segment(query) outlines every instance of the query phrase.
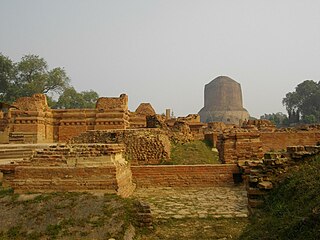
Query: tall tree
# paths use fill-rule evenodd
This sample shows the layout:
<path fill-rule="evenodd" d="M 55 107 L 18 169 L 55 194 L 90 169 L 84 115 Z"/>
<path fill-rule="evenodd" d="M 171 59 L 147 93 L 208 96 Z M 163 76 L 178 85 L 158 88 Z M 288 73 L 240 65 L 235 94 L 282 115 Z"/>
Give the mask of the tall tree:
<path fill-rule="evenodd" d="M 288 113 L 290 123 L 296 123 L 300 121 L 306 123 L 313 123 L 320 122 L 320 82 L 316 82 L 312 80 L 307 80 L 297 85 L 294 92 L 290 92 L 286 94 L 286 96 L 283 100 L 283 104 L 286 108 Z"/>
<path fill-rule="evenodd" d="M 57 67 L 49 71 L 47 62 L 42 58 L 36 55 L 25 55 L 19 63 L 14 63 L 8 58 L 0 54 L 0 61 L 1 71 L 0 75 L 1 77 L 0 81 L 2 86 L 0 92 L 2 101 L 12 102 L 16 99 L 23 96 L 30 96 L 36 93 L 52 94 L 56 94 L 60 95 L 69 85 L 70 81 L 64 69 Z"/>
<path fill-rule="evenodd" d="M 14 76 L 14 68 L 15 70 L 14 64 L 9 58 L 5 56 L 0 53 L 0 100 L 4 101 L 3 100 L 7 97 L 6 96 L 10 82 L 11 83 Z"/>
<path fill-rule="evenodd" d="M 92 90 L 88 91 L 83 91 L 79 93 L 72 87 L 69 87 L 62 93 L 57 102 L 53 107 L 56 108 L 66 109 L 75 108 L 94 108 L 96 102 L 99 97 L 99 96 L 96 92 Z"/>
<path fill-rule="evenodd" d="M 279 113 L 265 114 L 262 116 L 260 116 L 260 119 L 264 119 L 269 120 L 273 123 L 278 127 L 288 126 L 288 116 L 281 112 L 277 112 Z"/>

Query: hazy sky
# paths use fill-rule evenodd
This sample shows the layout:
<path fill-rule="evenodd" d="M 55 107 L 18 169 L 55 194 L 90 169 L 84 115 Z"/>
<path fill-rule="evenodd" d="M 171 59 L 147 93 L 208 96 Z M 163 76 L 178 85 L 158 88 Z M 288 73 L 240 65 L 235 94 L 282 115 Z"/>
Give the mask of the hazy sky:
<path fill-rule="evenodd" d="M 293 90 L 297 84 L 307 79 L 320 80 L 320 0 L 154 0 L 51 0 L 0 0 L 0 52 L 17 62 L 25 54 L 36 54 L 44 58 L 51 67 L 64 67 L 73 85 L 79 91 L 92 89 L 98 92 L 100 96 L 118 96 L 122 93 L 129 94 L 129 108 L 134 111 L 140 102 L 150 102 L 158 113 L 164 112 L 166 108 L 171 108 L 179 116 L 196 113 L 203 107 L 204 97 L 204 85 L 219 75 L 226 75 L 241 83 L 245 108 L 254 116 L 280 111 L 285 112 L 281 102 L 286 93 Z"/>

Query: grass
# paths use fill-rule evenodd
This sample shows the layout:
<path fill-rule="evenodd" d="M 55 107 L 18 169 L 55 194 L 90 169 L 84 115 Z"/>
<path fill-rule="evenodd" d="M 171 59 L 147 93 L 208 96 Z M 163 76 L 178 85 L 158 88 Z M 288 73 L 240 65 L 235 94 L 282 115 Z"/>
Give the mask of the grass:
<path fill-rule="evenodd" d="M 179 220 L 175 219 L 171 219 L 164 222 L 155 224 L 155 230 L 145 234 L 141 235 L 136 239 L 141 240 L 160 240 L 164 239 L 169 240 L 183 239 L 194 240 L 228 239 L 237 239 L 241 234 L 243 230 L 246 226 L 248 224 L 248 220 L 245 218 L 223 219 L 219 219 L 207 218 L 203 219 L 195 218 L 188 218 Z"/>
<path fill-rule="evenodd" d="M 219 160 L 218 153 L 213 151 L 212 152 L 212 148 L 208 142 L 204 141 L 193 141 L 191 142 L 182 144 L 180 143 L 176 144 L 172 143 L 171 156 L 171 160 L 168 162 L 164 162 L 164 164 L 183 165 L 206 164 L 215 164 L 220 163 Z"/>
<path fill-rule="evenodd" d="M 297 168 L 293 170 L 283 178 L 282 182 L 274 189 L 270 193 L 263 208 L 251 219 L 250 223 L 240 239 L 244 240 L 257 239 L 266 240 L 281 239 L 285 240 L 294 239 L 300 240 L 311 239 L 320 239 L 320 156 L 318 158 L 310 162 L 302 164 Z"/>
<path fill-rule="evenodd" d="M 34 199 L 18 200 L 12 196 L 20 196 L 13 193 L 12 189 L 0 186 L 1 215 L 0 222 L 0 240 L 13 239 L 70 239 L 104 239 L 108 238 L 123 239 L 124 233 L 127 228 L 130 224 L 135 222 L 135 211 L 133 199 L 124 199 L 118 196 L 107 194 L 99 196 L 86 193 L 48 193 L 36 196 Z"/>

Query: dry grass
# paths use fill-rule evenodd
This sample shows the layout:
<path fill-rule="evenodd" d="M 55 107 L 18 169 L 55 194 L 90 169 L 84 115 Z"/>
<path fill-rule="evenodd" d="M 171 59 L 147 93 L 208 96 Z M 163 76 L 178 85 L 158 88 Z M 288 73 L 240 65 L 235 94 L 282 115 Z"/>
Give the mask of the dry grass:
<path fill-rule="evenodd" d="M 248 220 L 246 218 L 226 219 L 213 219 L 209 218 L 205 219 L 194 218 L 190 219 L 176 220 L 169 220 L 166 222 L 157 224 L 154 231 L 145 234 L 137 239 L 140 240 L 175 240 L 180 239 L 197 240 L 202 239 L 200 240 L 229 239 L 237 239 L 241 234 L 243 230 L 246 226 L 248 224 Z"/>
<path fill-rule="evenodd" d="M 215 164 L 220 163 L 219 160 L 218 153 L 213 151 L 211 147 L 207 142 L 203 141 L 193 141 L 188 143 L 182 144 L 172 144 L 171 155 L 171 160 L 172 161 L 163 163 L 166 164 L 183 165 L 206 164 Z"/>

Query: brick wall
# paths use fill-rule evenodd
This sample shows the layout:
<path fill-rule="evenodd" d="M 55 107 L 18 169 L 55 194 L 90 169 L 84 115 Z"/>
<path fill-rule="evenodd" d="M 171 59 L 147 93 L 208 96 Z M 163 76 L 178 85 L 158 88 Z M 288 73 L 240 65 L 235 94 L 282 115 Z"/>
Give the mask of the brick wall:
<path fill-rule="evenodd" d="M 125 160 L 122 155 L 124 146 L 117 144 L 80 144 L 78 145 L 52 145 L 48 148 L 41 150 L 37 150 L 31 159 L 20 164 L 5 175 L 5 182 L 11 185 L 17 193 L 34 192 L 73 191 L 98 191 L 116 193 L 124 197 L 130 196 L 136 187 L 132 182 L 132 175 L 130 166 Z M 6 173 L 5 169 L 1 169 Z"/>
<path fill-rule="evenodd" d="M 125 154 L 127 159 L 131 161 L 131 163 L 137 165 L 154 164 L 158 164 L 164 160 L 169 160 L 170 158 L 171 145 L 168 136 L 162 130 L 158 129 L 136 129 L 134 130 L 128 129 L 126 130 L 120 130 L 94 131 L 90 131 L 83 133 L 78 136 L 73 138 L 70 142 L 75 143 L 123 143 L 125 146 Z"/>
<path fill-rule="evenodd" d="M 12 186 L 16 192 L 41 192 L 64 191 L 78 191 L 103 190 L 116 192 L 117 188 L 116 173 L 116 168 L 112 166 L 107 167 L 16 167 Z"/>
<path fill-rule="evenodd" d="M 16 108 L 9 110 L 8 114 L 1 114 L 0 119 L 0 132 L 8 128 L 8 133 L 17 133 L 21 134 L 28 133 L 28 134 L 33 133 L 36 137 L 33 143 L 38 143 L 65 142 L 71 138 L 89 130 L 125 129 L 129 127 L 130 123 L 129 122 L 128 99 L 127 95 L 123 94 L 118 98 L 101 98 L 97 101 L 97 105 L 95 109 L 50 109 L 47 104 L 46 96 L 42 94 L 36 94 L 31 97 L 20 98 L 13 104 Z"/>
<path fill-rule="evenodd" d="M 131 169 L 133 177 L 133 182 L 136 183 L 137 187 L 201 187 L 220 186 L 233 184 L 233 173 L 239 173 L 238 167 L 234 164 L 218 164 L 216 165 L 168 165 L 146 166 L 131 166 Z"/>
<path fill-rule="evenodd" d="M 305 145 L 316 145 L 319 141 L 320 143 L 320 131 L 297 131 L 295 132 L 261 132 L 260 135 L 260 139 L 262 143 L 263 150 L 266 152 L 272 150 L 273 150 L 277 151 L 286 149 L 288 146 Z"/>
<path fill-rule="evenodd" d="M 255 159 L 261 159 L 263 156 L 262 142 L 260 140 L 260 134 L 258 131 L 254 131 L 236 130 L 238 131 L 225 132 L 224 134 L 220 134 L 218 138 L 218 145 L 217 145 L 219 152 L 219 156 L 220 160 L 224 163 L 236 163 L 240 160 Z"/>

